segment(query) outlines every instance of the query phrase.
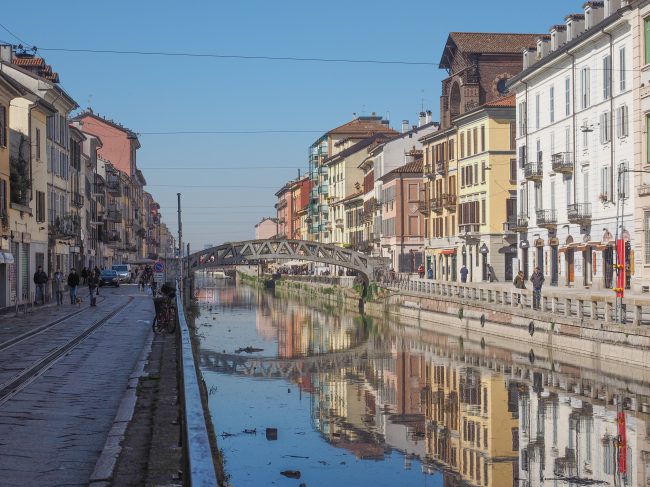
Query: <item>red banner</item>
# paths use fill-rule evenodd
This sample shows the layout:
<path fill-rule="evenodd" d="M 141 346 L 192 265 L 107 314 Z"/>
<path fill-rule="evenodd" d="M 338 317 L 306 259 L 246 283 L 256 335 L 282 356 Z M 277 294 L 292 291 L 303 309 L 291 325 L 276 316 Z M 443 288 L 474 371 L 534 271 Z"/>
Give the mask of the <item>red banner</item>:
<path fill-rule="evenodd" d="M 616 288 L 617 298 L 623 298 L 626 280 L 625 269 L 626 256 L 625 249 L 625 242 L 622 238 L 616 241 L 617 261 L 616 267 L 617 275 L 617 284 Z"/>
<path fill-rule="evenodd" d="M 619 464 L 619 473 L 625 473 L 627 469 L 627 458 L 626 425 L 625 412 L 618 412 L 618 424 L 619 446 L 618 456 Z"/>

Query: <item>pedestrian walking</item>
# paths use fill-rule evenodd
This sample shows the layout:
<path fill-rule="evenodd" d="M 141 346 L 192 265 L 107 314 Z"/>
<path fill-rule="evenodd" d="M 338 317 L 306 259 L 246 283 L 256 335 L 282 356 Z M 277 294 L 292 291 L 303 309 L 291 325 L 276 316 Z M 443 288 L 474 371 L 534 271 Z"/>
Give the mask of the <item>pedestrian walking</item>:
<path fill-rule="evenodd" d="M 520 270 L 513 281 L 513 285 L 514 285 L 516 289 L 520 289 L 524 290 L 526 289 L 525 282 L 524 274 L 522 270 Z M 517 302 L 520 303 L 521 301 L 521 295 L 517 295 Z"/>
<path fill-rule="evenodd" d="M 41 304 L 45 305 L 45 285 L 49 279 L 48 275 L 44 272 L 42 266 L 38 266 L 37 270 L 33 277 L 33 281 L 35 284 L 36 289 L 35 294 L 35 300 L 34 304 L 38 305 L 39 297 L 41 301 Z"/>
<path fill-rule="evenodd" d="M 96 306 L 96 296 L 95 292 L 99 290 L 99 279 L 98 276 L 100 275 L 92 272 L 88 278 L 87 283 L 89 288 L 90 302 L 90 306 Z"/>
<path fill-rule="evenodd" d="M 433 279 L 433 269 L 430 267 L 427 272 L 427 275 L 428 279 Z"/>
<path fill-rule="evenodd" d="M 53 288 L 56 298 L 57 305 L 63 305 L 63 285 L 64 277 L 63 273 L 58 270 L 54 273 L 53 284 Z"/>
<path fill-rule="evenodd" d="M 89 273 L 88 269 L 85 267 L 84 267 L 81 272 L 81 274 L 82 284 L 85 285 L 87 284 L 87 280 Z"/>
<path fill-rule="evenodd" d="M 462 283 L 466 283 L 467 281 L 467 277 L 469 272 L 465 264 L 463 264 L 460 270 L 461 281 Z"/>
<path fill-rule="evenodd" d="M 77 304 L 77 286 L 79 286 L 79 276 L 76 269 L 72 269 L 68 275 L 68 286 L 70 289 L 70 304 Z"/>
<path fill-rule="evenodd" d="M 487 264 L 488 277 L 488 281 L 491 282 L 498 282 L 498 277 L 497 279 L 496 274 L 492 265 L 491 264 Z"/>
<path fill-rule="evenodd" d="M 425 269 L 424 268 L 423 264 L 420 264 L 418 268 L 418 274 L 420 279 L 424 278 Z"/>
<path fill-rule="evenodd" d="M 534 271 L 531 276 L 530 280 L 533 285 L 533 309 L 541 309 L 541 292 L 545 279 L 543 273 L 539 267 L 535 267 Z"/>

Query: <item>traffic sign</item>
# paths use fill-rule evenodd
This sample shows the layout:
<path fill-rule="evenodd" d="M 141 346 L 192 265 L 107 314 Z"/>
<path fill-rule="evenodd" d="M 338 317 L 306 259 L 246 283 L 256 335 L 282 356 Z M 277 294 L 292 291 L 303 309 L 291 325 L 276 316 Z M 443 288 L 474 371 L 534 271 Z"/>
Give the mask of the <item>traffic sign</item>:
<path fill-rule="evenodd" d="M 164 263 L 161 261 L 157 261 L 154 265 L 154 272 L 157 273 L 163 273 L 165 269 Z"/>
<path fill-rule="evenodd" d="M 164 273 L 159 273 L 156 272 L 153 274 L 153 278 L 156 283 L 164 283 L 165 281 L 164 277 Z"/>

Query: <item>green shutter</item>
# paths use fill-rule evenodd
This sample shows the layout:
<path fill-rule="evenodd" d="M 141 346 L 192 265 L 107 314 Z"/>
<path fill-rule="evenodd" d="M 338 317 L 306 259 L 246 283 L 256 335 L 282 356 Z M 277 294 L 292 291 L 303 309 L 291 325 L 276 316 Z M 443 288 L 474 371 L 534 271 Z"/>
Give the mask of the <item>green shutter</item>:
<path fill-rule="evenodd" d="M 644 20 L 645 47 L 645 64 L 650 64 L 650 17 L 646 17 Z"/>
<path fill-rule="evenodd" d="M 650 164 L 650 115 L 646 115 L 646 146 L 647 144 L 646 151 L 647 153 L 646 158 L 646 162 Z"/>

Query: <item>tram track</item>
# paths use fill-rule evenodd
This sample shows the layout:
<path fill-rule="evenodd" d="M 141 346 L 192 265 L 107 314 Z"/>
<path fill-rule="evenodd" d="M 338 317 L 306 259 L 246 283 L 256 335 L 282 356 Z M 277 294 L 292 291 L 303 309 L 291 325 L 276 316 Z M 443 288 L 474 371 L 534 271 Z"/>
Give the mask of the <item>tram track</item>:
<path fill-rule="evenodd" d="M 118 306 L 107 315 L 97 320 L 63 345 L 35 361 L 30 365 L 0 385 L 0 406 L 5 403 L 55 364 L 57 361 L 79 345 L 87 338 L 109 321 L 123 311 L 134 301 L 134 297 L 128 297 L 128 300 L 123 304 Z M 84 311 L 83 309 L 67 316 L 49 323 L 39 330 L 34 330 L 18 337 L 19 341 L 10 340 L 2 344 L 3 346 L 9 342 L 15 342 L 3 349 L 5 349 L 18 343 L 34 336 Z"/>
<path fill-rule="evenodd" d="M 0 343 L 0 352 L 8 349 L 30 338 L 37 336 L 55 326 L 65 322 L 74 317 L 86 311 L 91 308 L 85 307 L 74 312 L 56 319 L 41 326 L 28 331 L 10 339 Z M 107 297 L 99 297 L 98 303 L 105 301 Z"/>

